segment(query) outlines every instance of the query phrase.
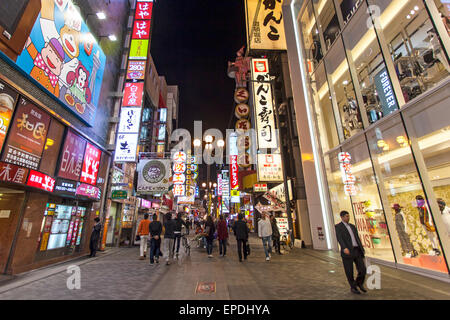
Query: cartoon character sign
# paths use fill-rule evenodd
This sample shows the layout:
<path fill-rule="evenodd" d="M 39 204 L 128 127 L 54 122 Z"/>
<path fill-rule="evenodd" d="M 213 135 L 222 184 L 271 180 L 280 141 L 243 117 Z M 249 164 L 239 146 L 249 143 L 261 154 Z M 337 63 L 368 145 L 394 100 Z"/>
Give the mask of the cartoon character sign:
<path fill-rule="evenodd" d="M 20 67 L 66 105 L 72 112 L 88 124 L 92 125 L 94 121 L 99 98 L 106 58 L 103 52 L 91 34 L 71 0 L 41 0 L 41 11 L 28 39 L 23 52 L 18 58 L 16 63 Z"/>

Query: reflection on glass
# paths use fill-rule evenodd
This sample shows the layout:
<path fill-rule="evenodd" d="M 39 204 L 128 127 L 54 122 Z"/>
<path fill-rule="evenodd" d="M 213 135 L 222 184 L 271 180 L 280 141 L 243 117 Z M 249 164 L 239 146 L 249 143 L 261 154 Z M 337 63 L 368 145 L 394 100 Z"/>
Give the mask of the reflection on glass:
<path fill-rule="evenodd" d="M 339 143 L 333 109 L 326 76 L 323 63 L 321 64 L 313 75 L 312 78 L 312 85 L 315 110 L 320 139 L 323 153 L 325 152 L 339 144 Z M 319 95 L 320 88 L 323 88 L 323 95 Z"/>
<path fill-rule="evenodd" d="M 306 54 L 306 58 L 308 66 L 309 73 L 313 72 L 318 64 L 323 58 L 323 52 L 320 41 L 319 36 L 319 32 L 316 23 L 315 17 L 313 11 L 312 4 L 308 3 L 303 13 L 299 22 L 299 30 L 301 30 L 303 37 L 303 43 Z"/>
<path fill-rule="evenodd" d="M 333 2 L 333 0 L 313 0 L 314 5 L 316 11 L 318 15 L 318 19 L 322 30 L 325 43 L 327 49 L 329 49 L 336 39 L 340 31 L 339 25 Z"/>
<path fill-rule="evenodd" d="M 363 127 L 360 111 L 357 103 L 354 89 L 352 79 L 351 79 L 343 45 L 342 40 L 338 39 L 335 44 L 328 53 L 325 59 L 326 69 L 329 76 L 329 80 L 330 90 L 336 99 L 341 119 L 344 137 L 348 138 L 360 131 Z M 320 99 L 325 94 L 322 88 L 319 92 Z"/>
<path fill-rule="evenodd" d="M 400 118 L 396 116 L 368 133 L 368 139 L 374 164 L 379 170 L 379 179 L 386 195 L 386 200 L 389 204 L 391 212 L 387 215 L 391 225 L 396 227 L 392 232 L 393 236 L 398 238 L 396 252 L 398 262 L 447 273 L 447 269 L 438 240 L 435 228 L 411 151 L 410 145 Z M 397 244 L 394 240 L 394 249 Z"/>
<path fill-rule="evenodd" d="M 369 0 L 370 4 L 377 5 L 380 9 L 378 20 L 383 31 L 384 36 L 388 44 L 404 96 L 406 102 L 427 91 L 449 75 L 450 71 L 450 67 L 428 13 L 421 0 L 412 0 L 408 1 L 402 0 L 383 1 Z"/>
<path fill-rule="evenodd" d="M 393 112 L 398 109 L 398 106 L 392 85 L 388 75 L 387 71 L 376 36 L 374 28 L 370 22 L 370 17 L 367 11 L 367 5 L 363 4 L 350 21 L 343 33 L 343 40 L 349 56 L 349 61 L 354 64 L 359 84 L 369 123 L 374 123 L 382 117 Z"/>

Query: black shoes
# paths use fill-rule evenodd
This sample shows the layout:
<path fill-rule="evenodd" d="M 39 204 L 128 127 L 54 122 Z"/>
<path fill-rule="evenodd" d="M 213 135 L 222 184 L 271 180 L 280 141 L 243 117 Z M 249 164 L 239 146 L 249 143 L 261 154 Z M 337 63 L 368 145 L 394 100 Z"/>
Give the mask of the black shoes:
<path fill-rule="evenodd" d="M 352 293 L 357 294 L 361 294 L 361 293 L 356 287 L 352 287 L 351 290 Z"/>
<path fill-rule="evenodd" d="M 362 286 L 364 285 L 358 285 L 359 289 L 363 292 L 365 293 L 368 291 Z"/>

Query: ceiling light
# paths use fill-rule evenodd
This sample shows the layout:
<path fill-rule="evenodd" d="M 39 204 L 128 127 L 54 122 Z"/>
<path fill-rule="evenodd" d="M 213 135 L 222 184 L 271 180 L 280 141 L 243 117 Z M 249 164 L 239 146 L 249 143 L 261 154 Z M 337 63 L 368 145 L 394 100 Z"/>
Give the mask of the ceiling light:
<path fill-rule="evenodd" d="M 113 34 L 111 35 L 109 35 L 108 38 L 112 41 L 116 41 L 117 39 L 115 35 Z"/>
<path fill-rule="evenodd" d="M 411 16 L 409 15 L 406 16 L 407 19 L 411 19 Z"/>
<path fill-rule="evenodd" d="M 104 12 L 97 12 L 96 14 L 98 18 L 98 19 L 102 20 L 106 19 L 106 16 Z"/>
<path fill-rule="evenodd" d="M 415 11 L 419 11 L 419 7 L 417 6 L 415 6 L 414 9 Z"/>
<path fill-rule="evenodd" d="M 413 15 L 415 14 L 415 10 L 411 10 L 410 14 L 411 12 L 411 15 Z"/>

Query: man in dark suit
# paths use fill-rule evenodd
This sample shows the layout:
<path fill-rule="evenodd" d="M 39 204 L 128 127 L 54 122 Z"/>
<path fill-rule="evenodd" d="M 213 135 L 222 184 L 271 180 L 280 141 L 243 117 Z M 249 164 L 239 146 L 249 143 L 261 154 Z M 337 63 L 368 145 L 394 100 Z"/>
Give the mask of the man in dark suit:
<path fill-rule="evenodd" d="M 366 268 L 364 260 L 364 256 L 365 252 L 359 237 L 357 229 L 354 225 L 349 223 L 350 217 L 349 213 L 346 211 L 341 211 L 340 215 L 342 222 L 336 225 L 335 226 L 337 238 L 341 249 L 341 255 L 346 275 L 351 288 L 351 292 L 357 294 L 361 294 L 357 287 L 364 292 L 368 292 L 363 286 L 366 273 Z M 353 263 L 355 263 L 358 273 L 356 280 L 354 280 L 353 269 Z"/>

